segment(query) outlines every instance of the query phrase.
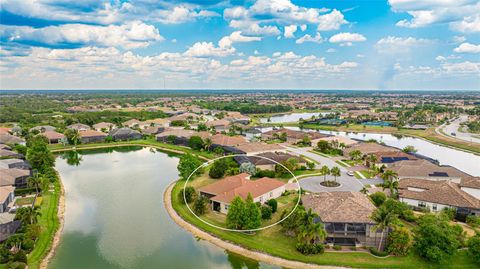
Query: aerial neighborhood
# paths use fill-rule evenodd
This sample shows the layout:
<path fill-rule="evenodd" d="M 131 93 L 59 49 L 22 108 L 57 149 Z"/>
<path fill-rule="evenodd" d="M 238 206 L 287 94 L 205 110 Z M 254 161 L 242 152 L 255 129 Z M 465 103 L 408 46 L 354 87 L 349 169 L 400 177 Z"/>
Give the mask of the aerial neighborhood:
<path fill-rule="evenodd" d="M 124 102 L 105 105 L 92 98 L 89 105 L 73 105 L 64 108 L 66 112 L 56 112 L 31 123 L 23 119 L 0 128 L 0 244 L 11 246 L 12 238 L 21 238 L 29 248 L 21 251 L 28 254 L 42 238 L 37 234 L 28 239 L 24 235 L 25 227 L 38 227 L 36 212 L 41 213 L 60 188 L 58 176 L 54 168 L 54 157 L 68 158 L 69 163 L 81 163 L 82 149 L 136 145 L 151 147 L 180 154 L 178 168 L 180 180 L 171 193 L 173 206 L 185 215 L 188 209 L 204 221 L 218 227 L 266 236 L 258 230 L 279 222 L 279 228 L 268 235 L 280 238 L 278 247 L 293 248 L 301 255 L 319 255 L 327 251 L 347 254 L 353 251 L 391 257 L 409 255 L 418 244 L 431 244 L 427 235 L 433 226 L 441 227 L 434 236 L 445 236 L 451 247 L 442 246 L 442 256 L 451 255 L 477 233 L 480 226 L 480 180 L 478 167 L 464 170 L 445 163 L 440 156 L 421 152 L 412 144 L 391 144 L 383 141 L 383 136 L 428 136 L 438 126 L 442 126 L 462 112 L 474 109 L 471 115 L 480 112 L 466 101 L 452 101 L 434 108 L 406 96 L 364 96 L 352 98 L 341 95 L 334 99 L 324 95 L 278 97 L 275 104 L 266 103 L 267 95 L 245 95 L 241 98 L 254 98 L 255 102 L 233 108 L 225 105 L 240 98 L 234 95 L 221 95 L 212 100 L 204 96 L 189 102 L 180 96 L 130 104 Z M 439 261 L 443 259 L 422 250 L 415 248 L 416 253 L 426 260 Z M 462 240 L 451 239 L 460 228 Z M 297 113 L 303 116 L 280 121 Z M 435 140 L 440 144 L 452 143 L 448 140 Z M 471 116 L 471 121 L 478 120 L 478 116 Z M 20 250 L 10 248 L 9 254 Z"/>

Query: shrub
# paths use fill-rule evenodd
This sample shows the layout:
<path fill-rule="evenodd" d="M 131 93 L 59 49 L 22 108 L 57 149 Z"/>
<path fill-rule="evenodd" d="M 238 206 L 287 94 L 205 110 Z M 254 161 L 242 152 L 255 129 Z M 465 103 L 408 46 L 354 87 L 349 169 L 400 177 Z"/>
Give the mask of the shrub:
<path fill-rule="evenodd" d="M 340 250 L 343 248 L 339 245 L 334 245 L 332 248 L 335 250 Z"/>
<path fill-rule="evenodd" d="M 272 210 L 270 206 L 266 205 L 264 205 L 260 207 L 261 211 L 261 213 L 262 219 L 266 220 L 271 218 L 272 214 Z"/>
<path fill-rule="evenodd" d="M 369 248 L 370 253 L 371 253 L 376 256 L 383 257 L 389 256 L 388 255 L 388 253 L 384 251 L 380 251 L 376 248 L 372 247 Z"/>
<path fill-rule="evenodd" d="M 202 196 L 198 196 L 194 201 L 193 210 L 197 215 L 202 215 L 206 213 L 207 209 L 208 200 L 207 198 Z"/>
<path fill-rule="evenodd" d="M 266 202 L 266 203 L 271 209 L 272 213 L 275 213 L 277 210 L 278 204 L 276 200 L 275 199 L 271 199 Z"/>
<path fill-rule="evenodd" d="M 449 220 L 454 220 L 454 219 L 456 215 L 456 209 L 454 208 L 448 208 L 446 207 L 442 209 L 441 214 L 447 218 Z"/>
<path fill-rule="evenodd" d="M 356 246 L 351 246 L 353 247 L 350 247 L 351 252 L 352 251 L 356 251 L 357 250 Z"/>
<path fill-rule="evenodd" d="M 472 215 L 470 215 L 466 217 L 466 223 L 473 227 L 477 227 L 480 226 L 480 217 Z"/>
<path fill-rule="evenodd" d="M 396 227 L 388 236 L 388 243 L 386 249 L 386 251 L 390 254 L 398 256 L 406 256 L 411 248 L 412 244 L 412 240 L 411 235 L 409 230 L 403 227 Z"/>
<path fill-rule="evenodd" d="M 475 236 L 471 237 L 468 241 L 468 251 L 469 253 L 473 258 L 476 262 L 478 264 L 480 264 L 480 234 L 477 233 Z"/>
<path fill-rule="evenodd" d="M 213 165 L 209 172 L 209 176 L 213 178 L 222 178 L 225 174 L 228 168 L 228 166 L 225 158 L 217 160 L 213 163 Z"/>
<path fill-rule="evenodd" d="M 251 175 L 255 175 L 257 172 L 257 170 L 255 165 L 249 162 L 245 162 L 240 165 L 239 171 L 242 173 L 247 173 Z"/>
<path fill-rule="evenodd" d="M 181 189 L 180 193 L 179 194 L 179 200 L 183 202 L 186 200 L 187 203 L 191 203 L 192 202 L 196 199 L 196 195 L 197 195 L 195 190 L 192 186 L 188 186 L 184 189 Z M 185 200 L 184 198 L 184 191 L 185 192 Z"/>
<path fill-rule="evenodd" d="M 204 146 L 204 142 L 201 137 L 197 136 L 192 136 L 188 141 L 188 146 L 193 149 L 198 150 L 202 149 Z"/>
<path fill-rule="evenodd" d="M 264 177 L 275 178 L 275 171 L 269 170 L 258 170 L 256 174 L 255 173 L 255 177 L 261 178 Z"/>
<path fill-rule="evenodd" d="M 370 197 L 372 201 L 377 207 L 383 204 L 387 198 L 385 193 L 381 192 L 376 192 L 372 194 L 371 193 Z"/>
<path fill-rule="evenodd" d="M 297 243 L 296 246 L 297 251 L 305 255 L 314 254 L 324 253 L 324 245 L 322 244 L 313 244 L 301 243 Z"/>
<path fill-rule="evenodd" d="M 25 252 L 26 251 L 20 250 L 18 252 L 13 255 L 13 261 L 15 262 L 19 262 L 26 263 L 27 261 L 27 256 Z"/>

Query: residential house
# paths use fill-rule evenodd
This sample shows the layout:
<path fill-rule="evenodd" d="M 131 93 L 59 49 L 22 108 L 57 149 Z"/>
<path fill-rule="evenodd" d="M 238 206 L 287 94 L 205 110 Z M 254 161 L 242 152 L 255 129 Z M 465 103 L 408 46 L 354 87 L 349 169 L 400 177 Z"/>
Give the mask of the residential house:
<path fill-rule="evenodd" d="M 283 147 L 276 144 L 269 144 L 261 142 L 250 142 L 252 143 L 247 143 L 239 145 L 234 147 L 235 148 L 240 152 L 247 155 L 254 155 L 263 153 L 268 152 L 285 152 L 285 154 L 287 150 Z"/>
<path fill-rule="evenodd" d="M 25 140 L 19 137 L 7 133 L 5 134 L 0 134 L 0 144 L 5 144 L 12 145 L 16 144 L 25 145 Z"/>
<path fill-rule="evenodd" d="M 261 138 L 264 140 L 271 140 L 280 138 L 281 136 L 285 136 L 286 138 L 286 142 L 294 144 L 299 142 L 303 140 L 305 136 L 306 137 L 307 137 L 311 140 L 315 140 L 321 138 L 328 136 L 327 135 L 319 133 L 320 132 L 307 132 L 292 130 L 284 128 L 280 128 L 282 129 L 273 129 L 273 130 L 262 133 Z"/>
<path fill-rule="evenodd" d="M 143 137 L 141 133 L 135 130 L 131 129 L 127 127 L 124 127 L 120 128 L 114 129 L 109 132 L 109 136 L 111 136 L 115 141 L 134 140 L 140 139 Z"/>
<path fill-rule="evenodd" d="M 5 144 L 0 144 L 0 149 L 11 150 L 11 147 Z"/>
<path fill-rule="evenodd" d="M 72 129 L 78 131 L 78 132 L 91 130 L 90 126 L 84 124 L 78 123 L 74 123 L 76 124 L 72 124 L 66 127 L 69 129 Z"/>
<path fill-rule="evenodd" d="M 396 162 L 408 160 L 417 160 L 419 159 L 415 156 L 410 154 L 405 153 L 402 151 L 391 151 L 385 152 L 381 151 L 383 152 L 377 152 L 372 154 L 376 156 L 377 160 L 375 164 L 378 165 L 384 165 L 389 166 L 395 163 Z"/>
<path fill-rule="evenodd" d="M 244 115 L 239 112 L 229 111 L 231 112 L 227 112 L 224 118 L 224 119 L 229 121 L 233 123 L 237 123 L 244 124 L 244 125 L 249 124 L 250 120 L 250 118 L 249 117 Z"/>
<path fill-rule="evenodd" d="M 380 152 L 385 152 L 383 153 L 392 152 L 399 152 L 400 150 L 396 148 L 386 146 L 373 142 L 361 142 L 363 143 L 358 143 L 346 148 L 343 150 L 343 154 L 345 157 L 349 157 L 349 153 L 353 151 L 358 150 L 362 153 L 364 157 L 373 154 Z"/>
<path fill-rule="evenodd" d="M 149 125 L 148 126 L 168 127 L 169 127 L 170 123 L 170 120 L 162 118 L 156 118 L 158 119 L 147 120 L 143 122 Z"/>
<path fill-rule="evenodd" d="M 266 201 L 280 197 L 285 190 L 285 183 L 271 178 L 263 178 L 255 180 L 250 180 L 250 175 L 246 173 L 228 177 L 206 186 L 199 188 L 200 195 L 207 197 L 210 201 L 213 210 L 226 214 L 228 211 L 229 206 L 232 200 L 239 195 L 242 199 L 246 199 L 250 193 L 254 202 L 266 203 Z"/>
<path fill-rule="evenodd" d="M 171 122 L 176 121 L 187 121 L 185 122 L 199 121 L 201 118 L 202 117 L 198 115 L 193 113 L 188 112 L 173 116 L 167 119 Z"/>
<path fill-rule="evenodd" d="M 291 158 L 297 159 L 299 167 L 307 165 L 307 161 L 301 157 L 282 152 L 266 152 L 245 158 L 251 163 L 255 165 L 257 169 L 264 170 L 275 170 L 275 165 L 278 163 L 283 163 Z M 241 157 L 243 156 L 238 156 Z"/>
<path fill-rule="evenodd" d="M 15 187 L 11 186 L 0 186 L 0 213 L 2 213 L 7 212 L 8 208 L 8 206 L 14 199 L 14 193 Z"/>
<path fill-rule="evenodd" d="M 93 130 L 85 130 L 87 131 L 83 131 L 79 132 L 80 139 L 81 143 L 93 143 L 102 142 L 104 141 L 107 134 L 105 134 L 105 133 Z"/>
<path fill-rule="evenodd" d="M 30 132 L 35 131 L 35 130 L 41 132 L 39 133 L 43 133 L 47 131 L 55 131 L 56 129 L 55 127 L 47 125 L 43 125 L 45 126 L 36 126 L 32 128 L 29 129 Z"/>
<path fill-rule="evenodd" d="M 477 199 L 480 199 L 480 178 L 478 177 L 463 177 L 460 182 L 459 185 L 462 191 L 463 191 L 469 194 Z"/>
<path fill-rule="evenodd" d="M 462 189 L 462 185 L 449 180 L 439 180 L 435 181 L 416 178 L 404 178 L 399 181 L 399 200 L 415 208 L 427 208 L 435 212 L 440 211 L 445 208 L 453 208 L 457 209 L 457 213 L 468 215 L 480 215 L 480 200 L 467 192 L 469 190 Z M 479 193 L 478 183 L 474 187 L 470 185 L 468 189 L 474 189 Z"/>
<path fill-rule="evenodd" d="M 5 127 L 0 127 L 0 134 L 9 134 L 11 132 L 11 128 Z"/>
<path fill-rule="evenodd" d="M 94 124 L 93 127 L 94 130 L 102 132 L 108 132 L 117 127 L 116 126 L 116 125 L 112 123 L 106 122 L 99 122 L 101 123 Z"/>
<path fill-rule="evenodd" d="M 462 178 L 470 178 L 470 175 L 450 166 L 440 166 L 433 163 L 429 161 L 422 159 L 416 160 L 409 160 L 399 161 L 392 164 L 389 169 L 397 173 L 399 179 L 406 178 L 411 178 L 431 180 L 450 180 L 456 183 L 460 183 Z"/>
<path fill-rule="evenodd" d="M 166 127 L 158 126 L 150 126 L 143 129 L 140 131 L 144 134 L 151 135 L 155 135 L 161 133 L 165 131 Z"/>
<path fill-rule="evenodd" d="M 136 119 L 132 119 L 127 121 L 122 124 L 124 127 L 135 128 L 143 129 L 149 127 L 150 125 L 149 123 L 143 122 Z"/>
<path fill-rule="evenodd" d="M 10 168 L 12 169 L 0 169 L 0 187 L 3 186 L 14 186 L 19 188 L 26 187 L 28 182 L 28 179 L 31 175 L 31 171 L 26 169 Z"/>
<path fill-rule="evenodd" d="M 211 137 L 211 140 L 213 145 L 227 146 L 235 146 L 247 143 L 247 142 L 244 136 L 237 135 L 233 136 L 231 136 L 220 134 L 216 134 Z"/>
<path fill-rule="evenodd" d="M 342 245 L 361 246 L 378 247 L 380 244 L 381 232 L 374 228 L 376 224 L 370 217 L 376 208 L 365 194 L 357 192 L 342 192 L 324 192 L 316 194 L 309 194 L 301 196 L 303 205 L 307 210 L 312 209 L 320 218 L 314 221 L 323 223 L 325 231 L 327 232 L 326 242 L 335 245 Z M 384 241 L 388 235 L 385 233 Z"/>
<path fill-rule="evenodd" d="M 229 130 L 230 126 L 230 121 L 223 119 L 219 119 L 221 120 L 215 120 L 206 122 L 206 125 L 207 127 L 215 129 L 216 132 L 220 132 L 224 131 L 226 132 Z"/>
<path fill-rule="evenodd" d="M 199 132 L 191 130 L 179 129 L 170 129 L 156 135 L 156 140 L 165 143 L 171 143 L 170 138 L 173 138 L 173 143 L 179 145 L 183 145 L 188 146 L 188 140 L 193 136 L 198 136 L 204 139 L 211 136 L 212 135 L 208 132 Z"/>
<path fill-rule="evenodd" d="M 312 146 L 316 146 L 320 140 L 325 141 L 326 141 L 330 143 L 339 145 L 342 144 L 346 146 L 346 147 L 350 147 L 351 146 L 359 143 L 359 141 L 351 139 L 347 137 L 341 136 L 326 136 L 328 137 L 323 137 L 316 139 L 312 139 Z"/>
<path fill-rule="evenodd" d="M 0 214 L 0 243 L 3 242 L 16 232 L 20 227 L 21 225 L 21 221 L 19 220 L 14 220 L 15 216 L 15 214 L 2 213 L 4 214 Z"/>
<path fill-rule="evenodd" d="M 25 160 L 19 159 L 0 159 L 0 169 L 9 169 L 13 168 L 22 169 L 30 169 L 31 167 Z"/>
<path fill-rule="evenodd" d="M 40 134 L 41 135 L 47 138 L 50 144 L 55 144 L 64 142 L 66 139 L 65 135 L 61 133 L 54 131 L 46 131 Z"/>
<path fill-rule="evenodd" d="M 24 158 L 24 155 L 20 154 L 10 150 L 4 149 L 0 149 L 0 158 Z"/>

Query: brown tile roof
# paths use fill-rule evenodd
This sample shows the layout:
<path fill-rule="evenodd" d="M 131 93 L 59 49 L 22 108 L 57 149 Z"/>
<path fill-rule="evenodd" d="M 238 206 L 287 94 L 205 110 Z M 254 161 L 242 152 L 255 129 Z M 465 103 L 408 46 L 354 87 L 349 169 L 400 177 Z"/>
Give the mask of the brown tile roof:
<path fill-rule="evenodd" d="M 25 142 L 24 139 L 21 138 L 7 133 L 5 134 L 0 134 L 0 143 L 5 144 L 16 144 L 20 143 Z"/>
<path fill-rule="evenodd" d="M 275 164 L 275 163 L 269 160 L 262 158 L 254 157 L 257 156 L 264 157 L 275 161 L 279 163 L 281 163 L 291 158 L 297 159 L 300 163 L 304 163 L 306 162 L 303 158 L 286 153 L 280 152 L 267 152 L 263 153 L 248 157 L 251 162 L 256 165 L 262 165 Z"/>
<path fill-rule="evenodd" d="M 462 178 L 459 185 L 462 187 L 475 188 L 480 189 L 480 177 L 464 177 L 466 178 Z"/>
<path fill-rule="evenodd" d="M 319 133 L 320 132 L 307 132 L 299 131 L 283 128 L 279 129 L 276 129 L 263 133 L 263 136 L 272 136 L 275 134 L 280 134 L 284 133 L 286 134 L 288 138 L 297 139 L 302 139 L 306 135 L 311 139 L 318 139 L 324 137 L 328 136 L 327 135 Z"/>
<path fill-rule="evenodd" d="M 0 134 L 8 134 L 11 130 L 11 128 L 5 127 L 0 127 Z"/>
<path fill-rule="evenodd" d="M 400 161 L 393 164 L 389 169 L 397 173 L 399 177 L 413 177 L 411 178 L 420 177 L 434 177 L 457 178 L 467 178 L 472 176 L 465 173 L 453 167 L 449 166 L 440 166 L 423 159 L 417 160 L 410 160 Z"/>
<path fill-rule="evenodd" d="M 415 179 L 410 178 L 406 179 L 401 179 L 399 183 L 399 197 L 447 205 L 458 207 L 471 208 L 480 209 L 480 200 L 477 199 L 460 189 L 459 185 L 448 180 L 436 181 L 431 180 Z M 423 191 L 408 190 L 409 186 L 411 188 L 423 189 Z"/>
<path fill-rule="evenodd" d="M 217 134 L 211 137 L 211 139 L 213 144 L 215 144 L 227 146 L 234 146 L 247 143 L 246 138 L 242 136 L 236 135 L 238 136 L 229 136 L 221 134 Z"/>
<path fill-rule="evenodd" d="M 3 203 L 7 198 L 10 194 L 12 192 L 15 190 L 15 187 L 11 186 L 0 186 L 0 203 Z"/>
<path fill-rule="evenodd" d="M 62 134 L 55 131 L 46 131 L 43 133 L 40 134 L 50 140 L 55 139 L 61 139 L 65 138 L 65 135 Z"/>
<path fill-rule="evenodd" d="M 253 143 L 248 143 L 236 146 L 234 147 L 244 152 L 249 153 L 253 152 L 272 151 L 282 151 L 285 149 L 284 148 L 278 145 L 274 144 L 270 144 L 258 142 L 251 142 Z"/>
<path fill-rule="evenodd" d="M 357 192 L 322 192 L 324 193 L 313 194 L 309 194 L 302 196 L 302 200 L 303 204 L 307 209 L 311 208 L 314 212 L 318 214 L 322 222 L 331 223 L 331 222 L 348 223 L 375 223 L 370 217 L 373 212 L 376 208 L 366 196 Z"/>
<path fill-rule="evenodd" d="M 83 138 L 88 137 L 101 137 L 99 136 L 105 137 L 108 135 L 104 133 L 99 131 L 93 130 L 84 130 L 86 131 L 81 131 L 79 132 L 79 136 Z"/>
<path fill-rule="evenodd" d="M 371 142 L 363 142 L 365 143 L 361 143 L 355 144 L 349 147 L 344 150 L 344 155 L 348 155 L 351 151 L 358 150 L 362 152 L 362 154 L 373 154 L 379 152 L 397 152 L 401 150 L 394 148 L 381 145 L 377 143 Z"/>
<path fill-rule="evenodd" d="M 210 127 L 221 126 L 228 126 L 230 125 L 230 121 L 229 121 L 222 119 L 220 120 L 215 120 L 206 122 L 206 126 Z"/>
<path fill-rule="evenodd" d="M 115 124 L 107 122 L 101 122 L 96 124 L 95 125 L 94 123 L 93 128 L 97 129 L 101 129 L 104 128 L 109 129 L 110 127 L 114 128 L 115 126 Z"/>
<path fill-rule="evenodd" d="M 0 186 L 13 185 L 15 184 L 15 179 L 26 176 L 30 176 L 30 170 L 22 169 L 13 168 L 9 169 L 0 169 Z"/>
<path fill-rule="evenodd" d="M 241 186 L 248 180 L 249 174 L 245 173 L 244 173 L 239 174 L 234 176 L 230 176 L 216 182 L 200 188 L 199 187 L 199 191 L 215 195 L 218 195 L 222 193 Z"/>

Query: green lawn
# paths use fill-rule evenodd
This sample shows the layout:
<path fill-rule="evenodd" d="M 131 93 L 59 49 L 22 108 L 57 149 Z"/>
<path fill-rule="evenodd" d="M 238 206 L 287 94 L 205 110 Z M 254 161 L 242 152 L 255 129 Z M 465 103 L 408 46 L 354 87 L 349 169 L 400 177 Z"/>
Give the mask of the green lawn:
<path fill-rule="evenodd" d="M 201 229 L 224 240 L 232 242 L 252 250 L 256 250 L 287 259 L 292 260 L 323 265 L 330 265 L 367 268 L 475 268 L 473 261 L 464 251 L 459 251 L 452 259 L 440 264 L 428 264 L 413 253 L 405 257 L 398 257 L 378 258 L 373 256 L 368 253 L 360 252 L 349 253 L 329 252 L 322 254 L 305 256 L 297 252 L 294 247 L 296 242 L 295 238 L 285 236 L 280 230 L 280 226 L 275 226 L 252 235 L 235 232 L 230 232 L 219 230 L 205 224 L 192 215 L 185 206 L 178 200 L 178 194 L 183 186 L 184 181 L 178 181 L 174 187 L 172 193 L 172 203 L 173 207 L 183 219 L 195 225 Z"/>
<path fill-rule="evenodd" d="M 57 209 L 59 201 L 61 189 L 60 190 L 60 185 L 57 181 L 54 185 L 54 190 L 43 195 L 43 200 L 42 205 L 40 208 L 40 212 L 41 214 L 38 221 L 42 229 L 42 231 L 37 241 L 33 250 L 28 256 L 28 265 L 30 269 L 38 268 L 42 260 L 49 252 L 53 242 L 53 238 L 56 232 L 59 227 L 59 220 L 57 214 Z"/>
<path fill-rule="evenodd" d="M 369 170 L 362 170 L 358 172 L 362 173 L 367 179 L 373 178 L 375 177 L 375 173 L 373 171 Z"/>

